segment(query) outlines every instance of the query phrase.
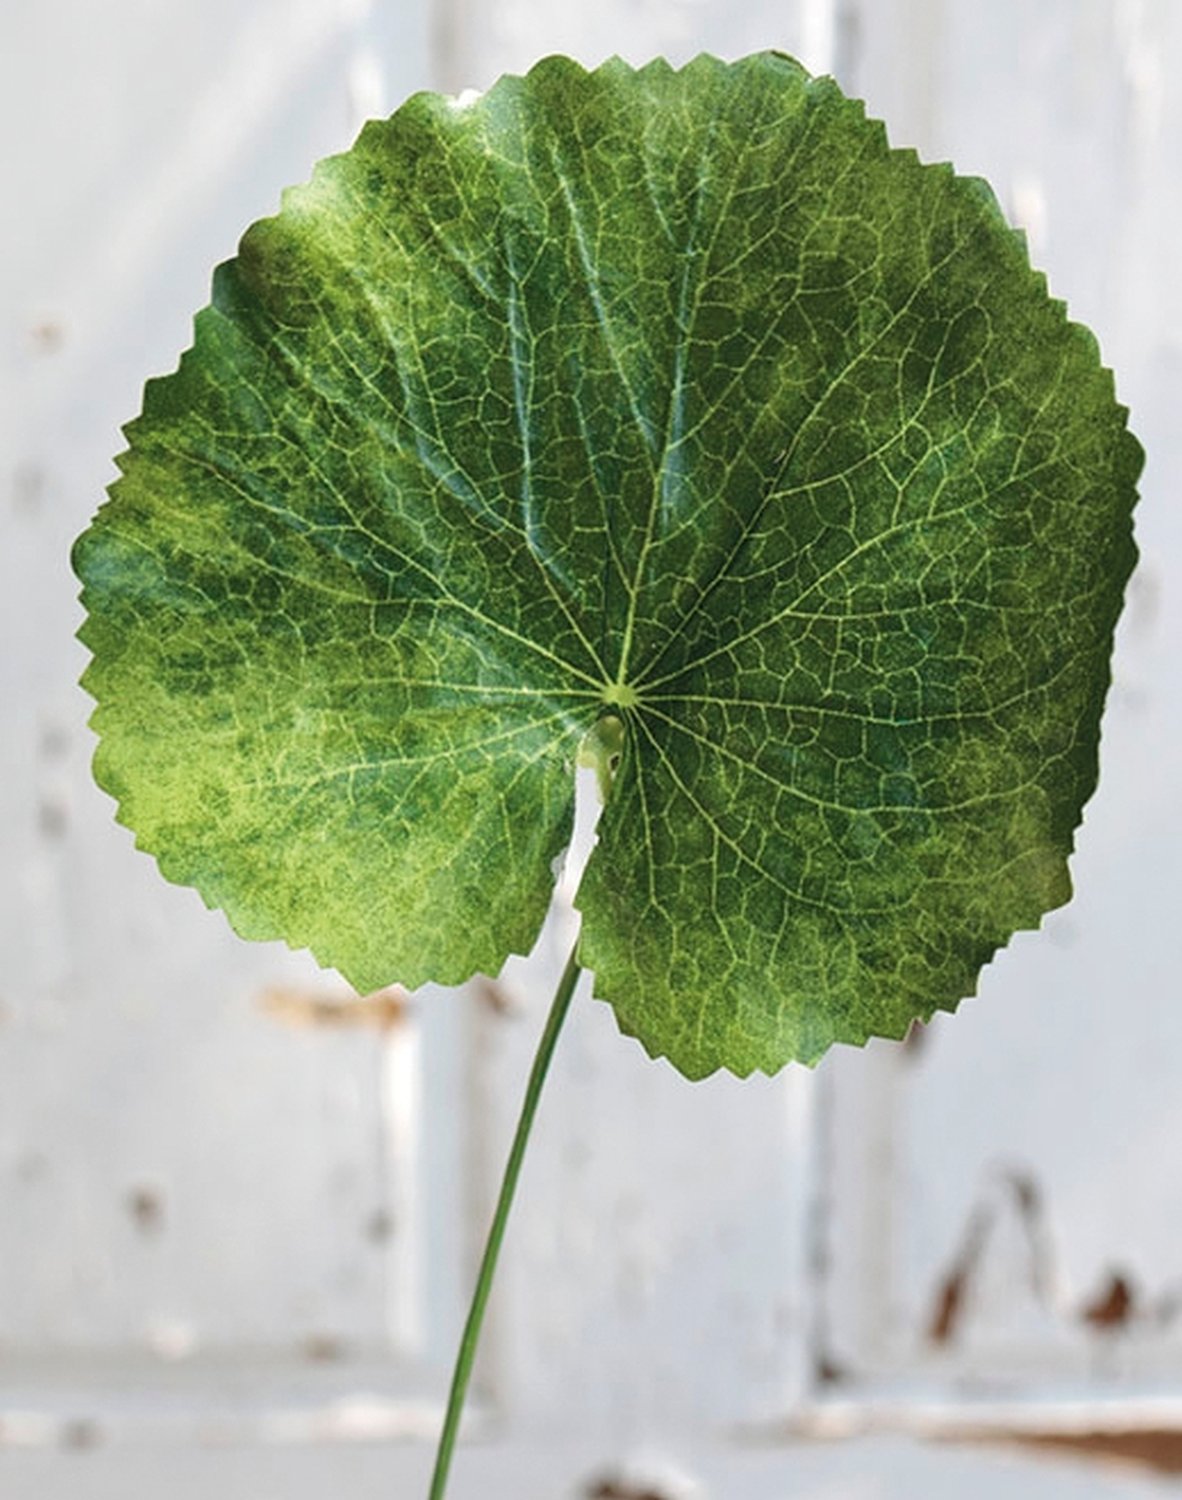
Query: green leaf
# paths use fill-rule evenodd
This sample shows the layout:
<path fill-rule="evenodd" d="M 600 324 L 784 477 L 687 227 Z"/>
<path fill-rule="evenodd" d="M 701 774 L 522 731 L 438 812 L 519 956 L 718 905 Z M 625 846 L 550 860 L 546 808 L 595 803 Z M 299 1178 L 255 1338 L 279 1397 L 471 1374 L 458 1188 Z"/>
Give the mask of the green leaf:
<path fill-rule="evenodd" d="M 1134 556 L 1129 519 L 1141 459 L 1090 336 L 1050 299 L 986 186 L 896 150 L 835 85 L 767 53 L 740 61 L 583 69 L 554 57 L 469 104 L 422 93 L 319 169 L 221 268 L 177 373 L 149 384 L 111 500 L 78 545 L 101 781 L 169 879 L 192 883 L 246 935 L 306 945 L 364 990 L 388 982 L 459 981 L 532 946 L 571 827 L 574 763 L 582 745 L 612 788 L 579 894 L 582 957 L 626 1030 L 689 1075 L 774 1068 L 954 1007 L 998 945 L 1069 897 L 1066 856 L 1092 785 L 1112 632 Z"/>

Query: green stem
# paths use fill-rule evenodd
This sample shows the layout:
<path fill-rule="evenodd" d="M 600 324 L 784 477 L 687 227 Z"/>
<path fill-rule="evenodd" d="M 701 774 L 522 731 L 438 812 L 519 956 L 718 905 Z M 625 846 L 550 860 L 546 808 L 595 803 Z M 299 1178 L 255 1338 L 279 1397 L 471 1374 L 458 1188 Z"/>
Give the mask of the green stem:
<path fill-rule="evenodd" d="M 575 944 L 558 985 L 530 1073 L 521 1112 L 506 1166 L 456 1361 L 428 1499 L 443 1500 L 453 1452 L 483 1320 L 513 1198 L 536 1110 L 553 1052 L 580 973 Z"/>

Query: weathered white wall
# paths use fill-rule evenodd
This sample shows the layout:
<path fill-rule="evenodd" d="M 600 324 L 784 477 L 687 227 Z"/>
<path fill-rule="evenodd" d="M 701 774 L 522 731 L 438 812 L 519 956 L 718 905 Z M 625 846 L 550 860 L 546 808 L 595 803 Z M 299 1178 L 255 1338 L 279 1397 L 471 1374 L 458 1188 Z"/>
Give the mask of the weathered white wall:
<path fill-rule="evenodd" d="M 371 17 L 367 5 L 331 0 L 96 5 L 58 1 L 7 7 L 0 21 L 2 259 L 0 525 L 3 734 L 0 738 L 0 1350 L 278 1348 L 406 1342 L 418 1313 L 407 1306 L 416 1227 L 405 1222 L 409 1141 L 392 1135 L 382 1079 L 416 1046 L 413 1022 L 392 1031 L 304 1029 L 278 1020 L 261 1003 L 274 987 L 331 993 L 332 985 L 280 948 L 249 949 L 190 892 L 166 886 L 89 781 L 88 703 L 74 685 L 85 658 L 72 636 L 80 618 L 67 553 L 112 476 L 120 423 L 136 412 L 145 375 L 173 367 L 216 261 L 230 254 L 245 223 L 274 208 L 280 187 L 350 140 L 362 115 L 428 80 L 427 19 L 421 8 Z"/>

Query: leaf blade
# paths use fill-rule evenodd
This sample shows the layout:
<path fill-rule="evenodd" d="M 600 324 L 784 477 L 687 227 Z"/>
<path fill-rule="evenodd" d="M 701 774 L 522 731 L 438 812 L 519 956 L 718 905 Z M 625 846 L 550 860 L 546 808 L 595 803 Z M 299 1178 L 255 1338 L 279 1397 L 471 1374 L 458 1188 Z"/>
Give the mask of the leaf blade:
<path fill-rule="evenodd" d="M 624 1028 L 689 1075 L 774 1068 L 953 1007 L 997 946 L 1069 895 L 1065 858 L 1092 786 L 1112 631 L 1134 554 L 1129 521 L 1140 457 L 1090 336 L 1065 319 L 984 185 L 894 150 L 856 103 L 778 55 L 584 70 L 552 58 L 467 105 L 421 94 L 286 196 L 281 214 L 249 230 L 175 375 L 150 384 L 114 496 L 76 553 L 89 609 L 100 776 L 165 870 L 227 908 L 241 931 L 305 943 L 364 987 L 491 972 L 536 934 L 571 818 L 570 772 L 580 742 L 607 711 L 624 722 L 623 758 L 580 891 L 583 957 Z"/>

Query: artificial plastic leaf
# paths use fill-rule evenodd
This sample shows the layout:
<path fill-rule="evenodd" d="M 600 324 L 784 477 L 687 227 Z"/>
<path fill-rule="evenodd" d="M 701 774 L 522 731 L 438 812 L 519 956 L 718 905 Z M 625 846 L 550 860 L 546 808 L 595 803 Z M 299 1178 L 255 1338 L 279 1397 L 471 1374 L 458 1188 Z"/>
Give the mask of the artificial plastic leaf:
<path fill-rule="evenodd" d="M 581 957 L 624 1028 L 691 1077 L 815 1060 L 832 1041 L 901 1035 L 912 1020 L 955 1005 L 995 949 L 1069 895 L 1066 859 L 1095 770 L 1112 632 L 1134 554 L 1129 523 L 1140 456 L 1089 333 L 1065 319 L 984 185 L 891 148 L 857 103 L 776 53 L 740 61 L 584 69 L 555 57 L 469 101 L 422 93 L 315 172 L 220 270 L 177 373 L 149 384 L 111 500 L 78 545 L 101 780 L 168 878 L 193 884 L 246 935 L 306 945 L 359 986 L 460 980 L 532 945 L 570 829 L 579 746 L 614 746 L 611 789 L 580 890 Z"/>

